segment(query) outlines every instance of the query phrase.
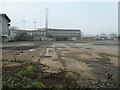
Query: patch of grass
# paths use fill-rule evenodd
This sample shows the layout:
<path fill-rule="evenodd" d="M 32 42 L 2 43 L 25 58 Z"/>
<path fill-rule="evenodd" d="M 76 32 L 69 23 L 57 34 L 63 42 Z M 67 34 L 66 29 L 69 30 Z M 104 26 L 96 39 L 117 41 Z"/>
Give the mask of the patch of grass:
<path fill-rule="evenodd" d="M 46 87 L 42 82 L 38 82 L 37 81 L 33 82 L 30 86 L 30 88 L 45 88 Z"/>
<path fill-rule="evenodd" d="M 26 71 L 32 72 L 36 70 L 36 67 L 32 65 L 27 66 L 25 67 Z"/>
<path fill-rule="evenodd" d="M 64 88 L 63 84 L 59 83 L 60 84 L 54 84 L 48 87 L 51 88 Z"/>
<path fill-rule="evenodd" d="M 68 79 L 74 79 L 75 77 L 73 73 L 71 72 L 66 72 L 65 74 L 65 78 Z"/>
<path fill-rule="evenodd" d="M 34 74 L 34 72 L 36 69 L 36 67 L 32 65 L 27 65 L 29 66 L 25 66 L 23 69 L 23 70 L 20 71 L 16 74 L 19 75 L 23 75 L 23 76 L 27 75 Z"/>
<path fill-rule="evenodd" d="M 66 72 L 64 77 L 65 77 L 64 87 L 70 88 L 74 88 L 78 86 L 76 80 L 77 82 L 77 75 L 75 73 L 71 72 Z"/>

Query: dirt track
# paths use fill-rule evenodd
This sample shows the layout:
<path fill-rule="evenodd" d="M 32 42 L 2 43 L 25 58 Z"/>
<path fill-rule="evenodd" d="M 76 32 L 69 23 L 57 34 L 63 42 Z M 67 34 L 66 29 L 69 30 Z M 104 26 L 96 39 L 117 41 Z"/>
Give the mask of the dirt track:
<path fill-rule="evenodd" d="M 118 45 L 117 41 L 83 41 L 79 42 L 17 42 L 13 44 L 14 43 L 4 43 L 3 46 L 3 59 L 4 61 L 8 60 L 15 60 L 13 59 L 20 60 L 34 61 L 48 66 L 50 68 L 47 68 L 43 71 L 46 72 L 53 73 L 57 73 L 61 71 L 61 70 L 70 71 L 80 74 L 80 77 L 78 81 L 79 84 L 85 86 L 96 85 L 100 84 L 101 87 L 117 87 L 118 83 Z M 8 65 L 6 61 L 2 64 Z M 30 51 L 30 49 L 35 49 L 32 51 Z M 109 79 L 109 75 L 113 75 L 110 77 Z"/>

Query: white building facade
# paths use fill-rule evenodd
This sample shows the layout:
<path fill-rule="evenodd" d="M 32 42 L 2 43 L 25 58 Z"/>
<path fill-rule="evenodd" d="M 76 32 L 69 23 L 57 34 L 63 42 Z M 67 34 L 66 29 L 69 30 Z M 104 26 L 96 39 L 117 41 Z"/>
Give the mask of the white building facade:
<path fill-rule="evenodd" d="M 11 20 L 10 20 L 6 14 L 0 14 L 0 41 L 8 41 L 10 36 L 10 33 L 9 28 L 10 24 L 9 24 Z"/>

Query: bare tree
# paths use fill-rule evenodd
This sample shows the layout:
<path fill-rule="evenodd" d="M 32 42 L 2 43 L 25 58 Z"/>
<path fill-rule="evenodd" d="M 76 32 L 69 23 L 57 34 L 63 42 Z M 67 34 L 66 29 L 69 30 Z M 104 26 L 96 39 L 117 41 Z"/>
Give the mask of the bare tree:
<path fill-rule="evenodd" d="M 33 38 L 33 36 L 31 36 L 27 35 L 27 32 L 23 32 L 19 34 L 20 35 L 15 36 L 16 41 L 23 41 L 32 40 Z"/>
<path fill-rule="evenodd" d="M 10 26 L 9 29 L 12 30 L 19 30 L 19 28 L 15 26 Z"/>

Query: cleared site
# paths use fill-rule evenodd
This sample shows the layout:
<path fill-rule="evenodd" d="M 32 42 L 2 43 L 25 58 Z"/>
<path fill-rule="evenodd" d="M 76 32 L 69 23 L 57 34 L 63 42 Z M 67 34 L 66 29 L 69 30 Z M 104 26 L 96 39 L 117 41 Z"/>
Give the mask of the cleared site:
<path fill-rule="evenodd" d="M 37 80 L 41 82 L 47 87 L 98 87 L 110 87 L 110 88 L 114 87 L 118 87 L 118 41 L 65 41 L 37 41 L 27 41 L 25 42 L 4 42 L 2 48 L 2 54 L 3 76 L 6 77 L 13 76 L 15 75 L 22 70 L 22 68 L 28 65 L 34 65 L 39 70 L 34 73 L 36 75 L 30 75 L 30 72 L 28 78 L 32 79 L 33 80 Z M 75 78 L 73 79 L 69 79 L 75 81 L 75 83 L 66 83 L 68 82 L 72 82 L 67 79 L 68 81 L 64 80 L 69 73 L 74 76 L 68 77 L 71 78 Z M 60 86 L 55 86 L 55 85 L 59 85 Z"/>

